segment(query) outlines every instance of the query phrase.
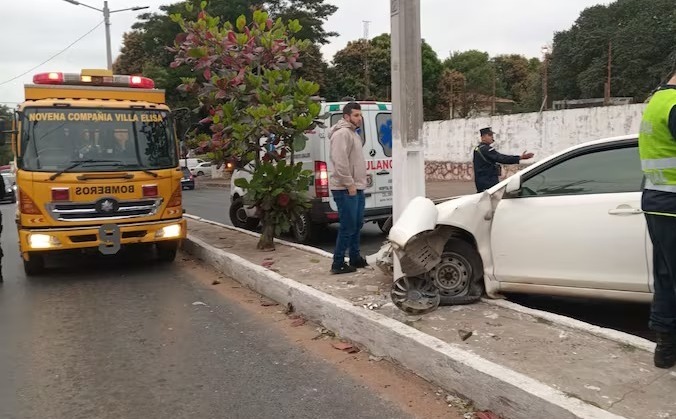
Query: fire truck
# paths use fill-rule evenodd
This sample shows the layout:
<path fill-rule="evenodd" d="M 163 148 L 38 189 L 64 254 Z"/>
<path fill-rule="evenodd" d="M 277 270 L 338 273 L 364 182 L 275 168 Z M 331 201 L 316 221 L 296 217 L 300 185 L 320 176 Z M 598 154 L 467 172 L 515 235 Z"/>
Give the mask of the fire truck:
<path fill-rule="evenodd" d="M 20 249 L 26 275 L 37 275 L 45 270 L 45 257 L 55 252 L 72 251 L 91 251 L 113 256 L 125 247 L 135 245 L 155 252 L 159 260 L 169 262 L 174 260 L 181 241 L 186 235 L 186 223 L 183 217 L 181 185 L 182 172 L 179 166 L 179 148 L 172 113 L 166 103 L 164 91 L 155 88 L 153 80 L 142 76 L 116 75 L 107 70 L 83 70 L 79 73 L 48 72 L 34 75 L 33 84 L 25 85 L 25 100 L 17 107 L 10 129 L 3 132 L 5 137 L 10 137 L 15 156 L 17 205 L 16 221 L 18 228 Z"/>

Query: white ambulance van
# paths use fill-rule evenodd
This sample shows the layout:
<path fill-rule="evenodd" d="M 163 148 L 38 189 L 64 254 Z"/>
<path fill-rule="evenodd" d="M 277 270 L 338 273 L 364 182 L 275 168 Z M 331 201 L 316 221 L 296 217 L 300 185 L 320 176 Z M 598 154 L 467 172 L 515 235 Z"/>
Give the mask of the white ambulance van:
<path fill-rule="evenodd" d="M 308 194 L 312 205 L 311 209 L 293 224 L 293 233 L 296 240 L 301 243 L 311 243 L 326 225 L 337 223 L 339 219 L 336 204 L 332 197 L 329 185 L 329 179 L 333 170 L 330 159 L 330 146 L 329 131 L 342 117 L 342 109 L 349 102 L 323 102 L 320 115 L 328 115 L 324 122 L 325 128 L 318 127 L 306 133 L 308 140 L 303 149 L 296 151 L 295 156 L 296 162 L 303 162 L 304 168 L 314 172 L 314 180 Z M 383 102 L 359 101 L 362 108 L 363 124 L 358 133 L 362 136 L 363 151 L 367 166 L 368 186 L 365 192 L 366 201 L 365 222 L 376 222 L 382 230 L 392 213 L 392 104 Z M 260 222 L 255 216 L 255 210 L 245 206 L 243 202 L 244 190 L 235 186 L 234 181 L 240 177 L 249 178 L 249 173 L 236 169 L 232 176 L 230 194 L 231 199 L 230 216 L 232 224 L 237 227 L 254 230 Z"/>

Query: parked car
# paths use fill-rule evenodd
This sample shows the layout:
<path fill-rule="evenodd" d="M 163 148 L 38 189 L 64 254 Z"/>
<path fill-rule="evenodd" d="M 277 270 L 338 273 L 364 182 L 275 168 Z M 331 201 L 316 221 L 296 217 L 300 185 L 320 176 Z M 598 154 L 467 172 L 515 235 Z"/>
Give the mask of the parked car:
<path fill-rule="evenodd" d="M 2 175 L 5 189 L 5 196 L 3 200 L 5 202 L 17 203 L 16 192 L 16 186 L 15 177 L 13 173 L 9 172 L 4 172 L 0 174 Z"/>
<path fill-rule="evenodd" d="M 195 189 L 195 185 L 194 176 L 187 167 L 181 167 L 183 175 L 181 181 L 182 190 L 183 189 L 188 189 L 193 190 Z"/>
<path fill-rule="evenodd" d="M 198 165 L 205 162 L 204 160 L 196 158 L 181 158 L 179 163 L 183 166 L 187 167 L 192 172 L 193 169 Z"/>
<path fill-rule="evenodd" d="M 402 310 L 419 313 L 434 310 L 438 304 L 460 304 L 475 301 L 485 292 L 491 298 L 505 292 L 581 297 L 642 302 L 650 302 L 652 297 L 652 246 L 641 209 L 641 196 L 644 179 L 639 158 L 637 136 L 625 136 L 590 142 L 567 149 L 528 167 L 483 193 L 464 196 L 436 204 L 424 197 L 411 201 L 388 235 L 391 246 L 378 263 L 388 268 L 388 256 L 393 251 L 399 255 L 404 276 L 396 280 L 392 292 L 393 301 Z"/>
<path fill-rule="evenodd" d="M 302 147 L 296 147 L 295 162 L 303 162 L 304 169 L 314 171 L 314 181 L 308 192 L 312 208 L 293 223 L 292 230 L 295 240 L 301 243 L 311 243 L 323 226 L 338 222 L 337 207 L 329 187 L 329 179 L 333 170 L 329 154 L 330 148 L 329 130 L 342 118 L 342 109 L 347 102 L 323 102 L 320 114 L 327 115 L 324 126 L 305 133 L 307 140 Z M 366 161 L 368 186 L 365 192 L 365 222 L 375 222 L 386 232 L 385 224 L 392 213 L 392 133 L 391 104 L 380 102 L 359 102 L 362 108 L 363 124 L 359 131 L 363 144 L 362 152 Z M 250 174 L 242 170 L 235 170 L 232 175 L 230 193 L 231 199 L 230 216 L 232 224 L 241 228 L 252 229 L 258 226 L 259 221 L 256 217 L 256 209 L 246 207 L 243 200 L 246 191 L 236 186 L 235 181 L 240 178 L 250 179 Z"/>
<path fill-rule="evenodd" d="M 210 162 L 200 162 L 202 163 L 198 163 L 195 167 L 191 169 L 191 173 L 197 176 L 203 176 L 206 174 L 211 174 L 211 169 L 212 163 Z"/>

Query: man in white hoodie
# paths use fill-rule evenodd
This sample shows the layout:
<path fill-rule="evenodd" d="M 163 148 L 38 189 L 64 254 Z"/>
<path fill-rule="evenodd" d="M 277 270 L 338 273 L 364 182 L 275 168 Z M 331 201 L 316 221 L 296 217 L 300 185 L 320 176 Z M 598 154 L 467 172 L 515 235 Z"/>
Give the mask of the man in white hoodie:
<path fill-rule="evenodd" d="M 331 128 L 330 134 L 331 148 L 330 154 L 333 170 L 330 181 L 332 194 L 338 208 L 340 226 L 331 270 L 332 274 L 343 274 L 355 272 L 357 268 L 363 268 L 368 266 L 366 260 L 360 254 L 360 233 L 363 225 L 365 202 L 364 191 L 367 185 L 366 163 L 362 151 L 363 146 L 361 137 L 356 131 L 362 124 L 361 106 L 357 103 L 349 102 L 343 109 L 343 119 Z M 349 264 L 345 264 L 345 254 L 349 250 Z"/>

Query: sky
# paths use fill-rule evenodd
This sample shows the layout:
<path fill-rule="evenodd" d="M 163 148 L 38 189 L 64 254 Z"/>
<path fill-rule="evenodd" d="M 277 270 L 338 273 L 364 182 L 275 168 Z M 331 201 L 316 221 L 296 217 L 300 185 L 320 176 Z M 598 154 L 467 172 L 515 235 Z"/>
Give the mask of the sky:
<path fill-rule="evenodd" d="M 2 42 L 0 65 L 0 103 L 13 107 L 23 98 L 23 84 L 31 83 L 33 74 L 50 71 L 78 72 L 83 68 L 106 68 L 105 30 L 103 24 L 61 54 L 44 64 L 40 65 L 94 28 L 103 21 L 102 13 L 82 6 L 76 6 L 61 0 L 33 0 L 5 1 L 0 16 L 0 38 Z M 452 52 L 476 49 L 488 52 L 491 56 L 515 53 L 531 57 L 540 57 L 542 45 L 551 44 L 555 32 L 570 28 L 583 9 L 599 4 L 609 4 L 610 0 L 475 0 L 471 1 L 421 0 L 421 34 L 443 60 Z M 364 21 L 369 21 L 369 38 L 390 31 L 390 0 L 326 0 L 340 8 L 326 23 L 325 29 L 341 34 L 321 49 L 327 61 L 350 41 L 364 37 Z M 140 12 L 122 11 L 111 15 L 111 41 L 114 60 L 121 47 L 123 33 L 130 30 Z M 170 0 L 109 0 L 110 10 L 117 10 L 137 6 L 149 6 L 148 12 L 158 11 L 160 5 L 174 3 Z M 82 0 L 81 2 L 102 10 L 103 0 Z"/>

